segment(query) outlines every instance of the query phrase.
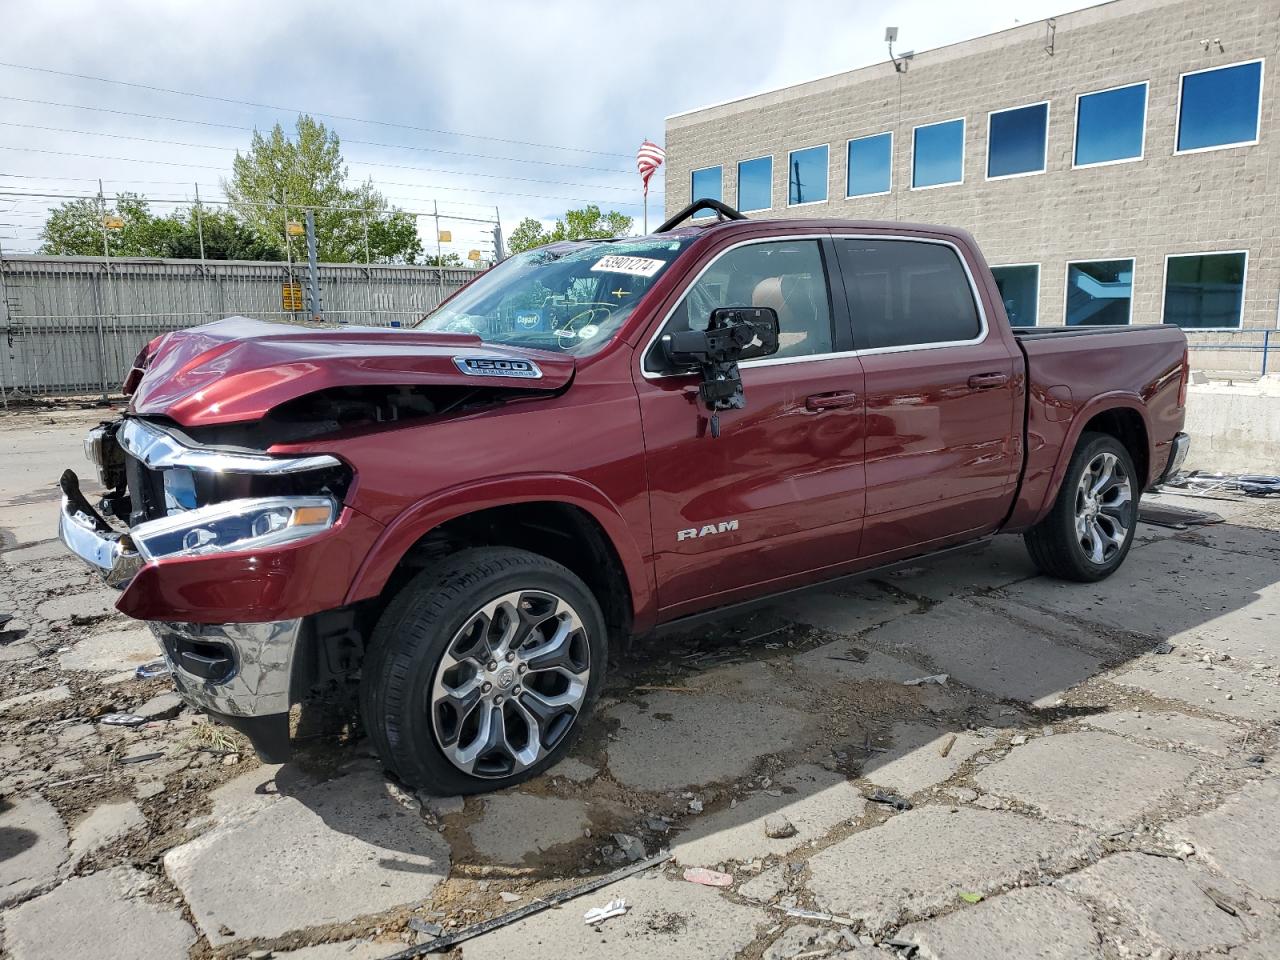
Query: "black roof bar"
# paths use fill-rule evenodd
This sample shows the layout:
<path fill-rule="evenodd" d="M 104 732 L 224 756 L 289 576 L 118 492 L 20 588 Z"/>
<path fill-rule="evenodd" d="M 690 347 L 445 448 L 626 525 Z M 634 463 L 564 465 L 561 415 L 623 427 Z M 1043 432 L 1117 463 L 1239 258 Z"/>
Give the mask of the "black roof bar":
<path fill-rule="evenodd" d="M 709 209 L 716 212 L 720 220 L 744 220 L 749 219 L 737 210 L 719 201 L 708 198 L 703 198 L 692 203 L 657 227 L 654 233 L 661 233 L 668 232 L 701 210 Z"/>

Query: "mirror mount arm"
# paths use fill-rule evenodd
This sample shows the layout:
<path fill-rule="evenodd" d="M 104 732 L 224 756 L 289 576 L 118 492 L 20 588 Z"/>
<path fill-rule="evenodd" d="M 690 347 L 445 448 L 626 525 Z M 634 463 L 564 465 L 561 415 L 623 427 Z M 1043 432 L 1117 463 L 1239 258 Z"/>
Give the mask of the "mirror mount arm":
<path fill-rule="evenodd" d="M 706 331 L 682 331 L 665 335 L 660 342 L 668 365 L 674 369 L 695 369 L 700 373 L 699 399 L 711 414 L 710 432 L 713 439 L 719 436 L 719 415 L 720 410 L 743 409 L 746 404 L 738 361 L 753 344 L 761 342 L 767 354 L 777 351 L 777 318 L 773 310 L 758 308 L 719 308 L 713 311 Z"/>

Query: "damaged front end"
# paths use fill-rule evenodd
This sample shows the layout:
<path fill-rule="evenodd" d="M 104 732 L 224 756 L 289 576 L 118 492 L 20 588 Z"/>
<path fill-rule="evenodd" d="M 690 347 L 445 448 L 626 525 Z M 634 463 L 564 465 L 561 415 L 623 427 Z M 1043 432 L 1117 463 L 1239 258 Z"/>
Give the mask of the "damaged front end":
<path fill-rule="evenodd" d="M 95 508 L 81 490 L 79 478 L 69 469 L 61 476 L 62 506 L 58 532 L 66 547 L 99 572 L 108 585 L 123 590 L 121 610 L 135 615 L 157 607 L 153 589 L 127 603 L 139 574 L 162 563 L 222 558 L 258 575 L 264 589 L 287 569 L 271 570 L 277 551 L 325 534 L 339 523 L 353 472 L 332 455 L 272 456 L 252 451 L 209 448 L 177 432 L 133 417 L 95 427 L 84 443 L 105 493 Z M 305 632 L 314 628 L 306 616 L 258 621 L 209 623 L 148 619 L 181 694 L 190 703 L 247 734 L 264 760 L 281 763 L 289 755 L 288 710 L 294 700 L 295 659 Z M 233 567 L 218 566 L 196 590 L 206 592 L 227 584 L 228 597 L 245 595 Z M 273 602 L 229 601 L 245 621 L 270 612 Z M 255 596 L 270 597 L 262 588 Z"/>
<path fill-rule="evenodd" d="M 122 591 L 117 610 L 150 625 L 186 701 L 248 733 L 263 759 L 278 761 L 288 756 L 288 708 L 334 680 L 345 682 L 359 669 L 366 623 L 347 598 L 361 565 L 383 532 L 383 525 L 362 510 L 353 463 L 331 453 L 337 440 L 363 438 L 560 394 L 574 378 L 575 362 L 569 355 L 493 347 L 472 334 L 275 324 L 234 317 L 157 337 L 138 355 L 124 385 L 131 402 L 126 417 L 94 428 L 84 444 L 104 493 L 91 504 L 73 471 L 63 474 L 60 534 L 66 546 Z M 390 437 L 385 445 L 395 462 L 411 465 Z M 377 455 L 370 490 L 387 466 Z"/>

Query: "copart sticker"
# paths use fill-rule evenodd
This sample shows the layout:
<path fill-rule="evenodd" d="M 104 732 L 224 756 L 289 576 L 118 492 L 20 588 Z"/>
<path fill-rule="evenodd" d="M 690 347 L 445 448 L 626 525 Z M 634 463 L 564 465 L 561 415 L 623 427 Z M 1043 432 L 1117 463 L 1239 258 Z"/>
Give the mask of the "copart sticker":
<path fill-rule="evenodd" d="M 531 379 L 540 379 L 543 375 L 539 367 L 532 361 L 514 358 L 492 358 L 454 357 L 453 361 L 461 373 L 471 376 Z"/>
<path fill-rule="evenodd" d="M 649 258 L 617 255 L 609 255 L 602 258 L 591 267 L 590 271 L 616 273 L 647 278 L 653 278 L 667 263 L 662 260 Z"/>

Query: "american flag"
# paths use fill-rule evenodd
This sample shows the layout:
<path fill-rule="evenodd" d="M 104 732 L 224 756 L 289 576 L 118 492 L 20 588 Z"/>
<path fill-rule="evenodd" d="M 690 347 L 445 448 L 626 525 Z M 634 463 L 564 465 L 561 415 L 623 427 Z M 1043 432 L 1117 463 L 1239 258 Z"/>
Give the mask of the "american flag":
<path fill-rule="evenodd" d="M 665 152 L 662 147 L 646 139 L 638 148 L 636 164 L 642 179 L 645 197 L 647 196 L 649 181 L 652 176 L 665 159 Z"/>

